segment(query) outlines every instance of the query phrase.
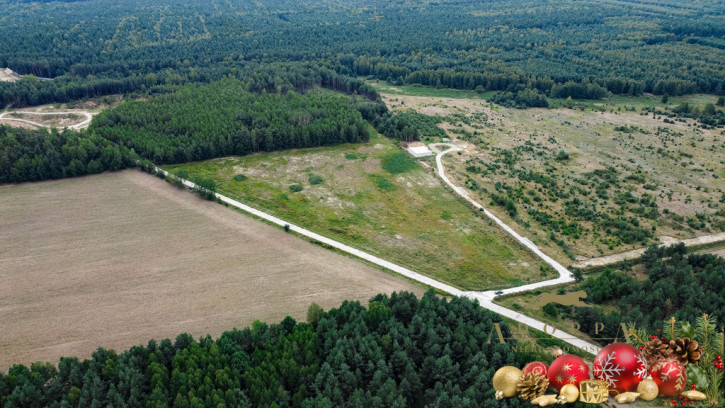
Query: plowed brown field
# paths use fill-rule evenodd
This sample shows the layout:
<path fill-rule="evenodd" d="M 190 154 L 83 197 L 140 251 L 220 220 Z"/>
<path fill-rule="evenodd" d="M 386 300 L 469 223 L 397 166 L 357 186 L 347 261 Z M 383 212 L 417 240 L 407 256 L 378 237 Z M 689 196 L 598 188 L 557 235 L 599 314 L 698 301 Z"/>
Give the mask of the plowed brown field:
<path fill-rule="evenodd" d="M 205 201 L 140 171 L 130 171 L 49 182 L 0 186 L 0 370 L 6 371 L 11 364 L 50 361 L 56 363 L 60 355 L 87 358 L 98 346 L 120 350 L 155 339 L 174 338 L 180 333 L 217 336 L 227 329 L 247 327 L 256 319 L 274 323 L 289 315 L 303 321 L 309 304 L 317 301 L 325 310 L 348 298 L 366 301 L 375 294 L 403 290 L 424 291 L 420 287 L 310 243 L 213 202 Z"/>

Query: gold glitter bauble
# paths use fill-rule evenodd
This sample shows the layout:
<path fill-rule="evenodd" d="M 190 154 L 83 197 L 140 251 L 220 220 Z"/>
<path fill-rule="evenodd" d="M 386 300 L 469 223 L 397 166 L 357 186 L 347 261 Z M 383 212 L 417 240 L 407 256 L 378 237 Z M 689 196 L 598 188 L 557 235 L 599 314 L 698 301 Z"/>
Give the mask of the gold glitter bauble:
<path fill-rule="evenodd" d="M 650 379 L 646 379 L 639 384 L 636 391 L 640 394 L 639 398 L 644 401 L 651 401 L 658 397 L 659 389 L 657 385 L 654 381 Z"/>
<path fill-rule="evenodd" d="M 498 399 L 515 397 L 517 394 L 517 385 L 523 374 L 521 370 L 512 366 L 505 366 L 496 371 L 493 377 L 493 386 L 496 391 L 496 398 Z"/>
<path fill-rule="evenodd" d="M 576 402 L 579 396 L 579 391 L 578 387 L 572 384 L 566 384 L 561 389 L 559 394 L 565 398 L 568 403 Z"/>

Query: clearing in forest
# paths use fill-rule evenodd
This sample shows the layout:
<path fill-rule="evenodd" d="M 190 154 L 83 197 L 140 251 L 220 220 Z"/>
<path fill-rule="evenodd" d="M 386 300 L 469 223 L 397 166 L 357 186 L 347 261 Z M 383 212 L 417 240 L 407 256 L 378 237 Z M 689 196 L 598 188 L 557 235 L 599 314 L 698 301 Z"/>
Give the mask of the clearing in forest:
<path fill-rule="evenodd" d="M 65 128 L 78 129 L 88 127 L 92 118 L 102 110 L 109 107 L 117 106 L 124 98 L 120 95 L 110 95 L 66 103 L 50 104 L 0 111 L 0 125 L 3 125 L 28 129 L 36 129 L 40 127 L 55 127 L 59 129 Z"/>
<path fill-rule="evenodd" d="M 16 82 L 18 81 L 22 78 L 10 69 L 6 68 L 0 68 L 0 82 Z"/>
<path fill-rule="evenodd" d="M 491 225 L 447 190 L 432 172 L 432 157 L 418 163 L 390 140 L 380 136 L 370 127 L 373 138 L 367 143 L 256 154 L 242 157 L 231 157 L 164 167 L 172 173 L 213 178 L 220 193 L 298 225 L 464 290 L 478 290 L 516 286 L 555 276 L 554 270 L 542 269 L 539 260 L 506 234 Z"/>
<path fill-rule="evenodd" d="M 339 305 L 344 300 L 367 300 L 375 294 L 406 290 L 421 294 L 424 288 L 323 248 L 213 202 L 207 201 L 135 169 L 116 173 L 38 183 L 0 186 L 0 255 L 0 371 L 5 371 L 14 363 L 28 364 L 34 361 L 57 362 L 60 356 L 87 358 L 98 347 L 120 350 L 155 339 L 174 338 L 185 331 L 196 337 L 208 334 L 216 337 L 228 329 L 245 327 L 256 321 L 278 322 L 288 315 L 304 321 L 308 306 L 314 301 L 326 309 Z"/>
<path fill-rule="evenodd" d="M 660 237 L 683 239 L 725 231 L 724 188 L 725 139 L 722 129 L 702 126 L 692 119 L 677 118 L 654 112 L 667 112 L 685 101 L 698 110 L 715 102 L 716 97 L 703 95 L 671 98 L 667 104 L 661 103 L 659 97 L 648 96 L 573 103 L 571 108 L 529 109 L 512 109 L 494 105 L 480 98 L 427 96 L 423 90 L 406 96 L 405 87 L 394 93 L 383 93 L 384 102 L 394 111 L 412 110 L 432 118 L 445 133 L 435 132 L 423 139 L 427 142 L 440 142 L 444 136 L 464 148 L 461 155 L 447 155 L 444 161 L 447 174 L 456 185 L 465 186 L 471 195 L 520 233 L 566 265 L 578 260 L 626 251 L 658 242 Z M 568 102 L 552 100 L 552 104 L 564 104 Z"/>

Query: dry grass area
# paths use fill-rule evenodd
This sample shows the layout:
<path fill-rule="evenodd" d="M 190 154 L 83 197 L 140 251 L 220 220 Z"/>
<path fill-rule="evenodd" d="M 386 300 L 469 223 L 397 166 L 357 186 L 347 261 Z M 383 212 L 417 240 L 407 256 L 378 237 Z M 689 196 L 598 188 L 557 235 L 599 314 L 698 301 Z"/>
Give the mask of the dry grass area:
<path fill-rule="evenodd" d="M 13 363 L 29 363 L 37 360 L 56 362 L 61 355 L 87 358 L 98 346 L 120 350 L 155 339 L 174 338 L 180 333 L 215 336 L 235 327 L 242 328 L 257 320 L 277 322 L 288 315 L 303 321 L 310 303 L 316 302 L 326 309 L 339 305 L 345 298 L 365 301 L 377 293 L 410 290 L 421 294 L 423 288 L 312 244 L 218 204 L 203 200 L 147 174 L 131 170 L 117 173 L 40 183 L 0 186 L 0 229 L 4 238 L 0 241 L 0 370 L 5 371 Z"/>
<path fill-rule="evenodd" d="M 413 95 L 391 92 L 382 95 L 391 110 L 413 109 L 421 113 L 447 117 L 439 126 L 446 130 L 450 139 L 466 147 L 461 155 L 448 155 L 444 162 L 456 184 L 468 187 L 472 195 L 524 235 L 565 264 L 571 263 L 572 258 L 584 259 L 638 248 L 663 236 L 684 239 L 720 232 L 725 226 L 725 211 L 721 202 L 725 185 L 725 142 L 723 129 L 701 129 L 693 120 L 664 122 L 665 117 L 642 113 L 644 108 L 654 106 L 664 109 L 655 97 L 627 98 L 616 97 L 609 101 L 590 102 L 582 109 L 507 109 L 476 98 L 440 97 Z M 602 226 L 600 215 L 623 220 L 633 228 L 652 231 L 650 239 L 624 239 L 616 227 Z M 491 206 L 492 194 L 513 198 L 518 210 L 516 217 L 510 217 L 504 206 Z M 696 95 L 671 101 L 670 108 L 685 100 L 700 107 L 715 100 L 713 96 Z M 556 227 L 532 215 L 530 210 L 547 214 Z M 580 216 L 589 209 L 594 218 Z M 551 239 L 552 228 L 558 242 Z M 556 157 L 563 151 L 567 156 Z"/>
<path fill-rule="evenodd" d="M 117 106 L 124 100 L 142 100 L 145 98 L 125 99 L 123 95 L 114 94 L 98 97 L 71 101 L 66 103 L 57 103 L 25 107 L 19 110 L 33 112 L 50 112 L 79 110 L 80 111 L 88 111 L 94 113 L 100 112 L 104 109 Z"/>

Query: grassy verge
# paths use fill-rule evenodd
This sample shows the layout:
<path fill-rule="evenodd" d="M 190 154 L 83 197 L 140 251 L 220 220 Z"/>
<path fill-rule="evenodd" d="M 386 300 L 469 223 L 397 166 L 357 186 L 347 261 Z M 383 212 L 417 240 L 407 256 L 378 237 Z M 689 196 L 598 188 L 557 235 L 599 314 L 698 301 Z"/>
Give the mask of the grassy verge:
<path fill-rule="evenodd" d="M 514 286 L 543 279 L 539 260 L 502 232 L 488 224 L 441 186 L 435 177 L 417 162 L 411 162 L 392 141 L 375 135 L 369 143 L 259 154 L 243 157 L 235 157 L 165 167 L 172 172 L 184 169 L 192 176 L 212 177 L 215 181 L 219 192 L 296 224 L 465 290 L 479 290 Z"/>

